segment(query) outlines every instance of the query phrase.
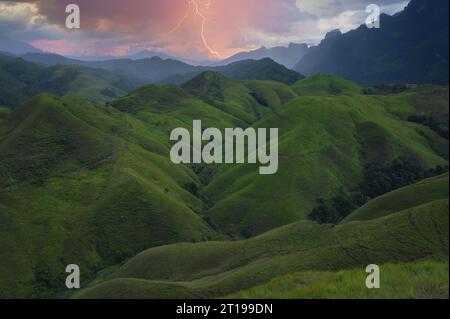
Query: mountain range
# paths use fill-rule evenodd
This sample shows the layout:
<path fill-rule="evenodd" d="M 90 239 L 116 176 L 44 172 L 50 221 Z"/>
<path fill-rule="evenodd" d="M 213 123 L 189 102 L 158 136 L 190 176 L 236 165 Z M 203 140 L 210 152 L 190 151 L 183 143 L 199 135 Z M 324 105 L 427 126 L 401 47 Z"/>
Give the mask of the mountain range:
<path fill-rule="evenodd" d="M 18 106 L 39 92 L 46 92 L 61 96 L 66 95 L 71 95 L 92 101 L 107 101 L 125 95 L 138 86 L 150 83 L 171 83 L 182 84 L 199 74 L 208 70 L 219 72 L 231 78 L 246 80 L 271 80 L 291 84 L 303 78 L 301 75 L 280 65 L 269 59 L 241 61 L 220 67 L 196 67 L 174 60 L 156 58 L 137 60 L 114 60 L 91 62 L 76 60 L 53 54 L 31 53 L 18 57 L 12 55 L 0 54 L 0 106 Z"/>
<path fill-rule="evenodd" d="M 251 51 L 247 52 L 241 52 L 215 64 L 221 65 L 225 65 L 230 63 L 239 61 L 244 60 L 257 60 L 267 58 L 269 58 L 278 63 L 285 66 L 287 68 L 291 69 L 307 54 L 308 50 L 308 46 L 305 44 L 298 44 L 291 43 L 287 47 L 281 46 L 270 48 L 262 47 L 256 50 Z"/>
<path fill-rule="evenodd" d="M 428 83 L 447 84 L 449 75 L 449 2 L 445 0 L 430 1 L 426 0 L 412 0 L 404 11 L 392 16 L 381 14 L 379 29 L 368 29 L 365 24 L 354 30 L 344 34 L 335 31 L 329 34 L 318 46 L 310 48 L 308 53 L 294 66 L 294 70 L 306 75 L 318 73 L 324 73 L 337 75 L 359 83 Z"/>

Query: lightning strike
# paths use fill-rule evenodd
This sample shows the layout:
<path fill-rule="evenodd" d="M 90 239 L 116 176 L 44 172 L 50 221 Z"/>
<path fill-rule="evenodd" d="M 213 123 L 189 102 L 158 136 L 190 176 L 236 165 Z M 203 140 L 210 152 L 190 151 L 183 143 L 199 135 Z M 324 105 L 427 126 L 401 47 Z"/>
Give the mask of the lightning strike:
<path fill-rule="evenodd" d="M 189 16 L 191 7 L 191 1 L 188 2 L 188 7 L 185 14 L 182 18 L 174 28 L 168 32 L 162 35 L 161 37 L 163 36 L 167 36 L 172 34 L 176 32 L 176 31 L 180 29 L 180 28 Z"/>
<path fill-rule="evenodd" d="M 179 30 L 184 23 L 188 18 L 191 12 L 195 13 L 194 14 L 194 18 L 200 18 L 201 22 L 201 30 L 200 35 L 202 42 L 204 46 L 211 55 L 214 55 L 221 59 L 221 55 L 216 51 L 212 49 L 208 42 L 205 34 L 205 30 L 207 21 L 207 18 L 205 14 L 203 14 L 196 0 L 190 0 L 187 2 L 188 6 L 184 15 L 178 22 L 174 28 L 167 32 L 157 37 L 161 38 L 165 36 L 169 36 Z M 213 4 L 214 4 L 214 0 L 208 0 L 204 6 L 204 11 L 208 11 Z"/>
<path fill-rule="evenodd" d="M 221 58 L 221 55 L 216 51 L 212 49 L 209 45 L 205 35 L 205 27 L 207 20 L 206 16 L 202 13 L 196 1 L 197 0 L 190 0 L 193 5 L 196 13 L 201 19 L 201 37 L 204 45 L 207 50 L 208 50 L 210 54 L 215 55 L 219 58 Z M 212 3 L 208 2 L 209 6 Z"/>

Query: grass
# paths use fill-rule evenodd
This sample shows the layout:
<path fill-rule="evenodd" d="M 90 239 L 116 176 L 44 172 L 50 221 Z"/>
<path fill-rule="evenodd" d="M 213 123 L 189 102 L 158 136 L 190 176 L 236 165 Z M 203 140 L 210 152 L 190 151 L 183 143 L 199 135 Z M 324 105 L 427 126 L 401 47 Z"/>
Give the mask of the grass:
<path fill-rule="evenodd" d="M 336 76 L 320 74 L 316 74 L 299 81 L 292 85 L 292 89 L 300 96 L 332 96 L 344 94 L 362 94 L 362 88 L 358 85 L 353 82 L 344 79 Z"/>
<path fill-rule="evenodd" d="M 232 63 L 224 67 L 220 67 L 215 69 L 227 76 L 236 79 L 270 80 L 288 84 L 292 84 L 304 77 L 296 72 L 281 65 L 268 58 L 257 60 L 245 60 Z"/>
<path fill-rule="evenodd" d="M 219 73 L 211 72 L 205 72 L 187 82 L 183 87 L 195 96 L 224 112 L 244 121 L 241 126 L 248 126 L 269 113 L 278 106 L 280 106 L 280 101 L 284 102 L 291 99 L 295 96 L 293 92 L 289 90 L 289 87 L 280 83 L 268 81 L 238 81 L 229 79 Z"/>
<path fill-rule="evenodd" d="M 239 237 L 252 236 L 299 219 L 306 219 L 308 214 L 317 204 L 316 199 L 333 197 L 341 188 L 350 190 L 358 186 L 365 165 L 374 161 L 391 161 L 400 156 L 406 156 L 425 168 L 448 164 L 448 158 L 435 150 L 415 126 L 401 120 L 391 113 L 390 106 L 397 103 L 397 97 L 383 97 L 382 101 L 377 97 L 358 95 L 342 95 L 334 97 L 299 97 L 290 101 L 274 113 L 255 123 L 255 127 L 278 127 L 280 132 L 279 147 L 279 169 L 276 175 L 262 176 L 258 174 L 257 166 L 241 165 L 228 166 L 218 172 L 213 181 L 202 190 L 205 197 L 210 198 L 213 204 L 207 214 L 213 223 L 220 226 L 230 235 Z M 431 132 L 432 139 L 448 145 L 448 141 Z"/>
<path fill-rule="evenodd" d="M 366 266 L 370 264 L 403 263 L 428 258 L 442 262 L 448 259 L 448 199 L 434 202 L 370 221 L 348 223 L 334 227 L 329 225 L 320 225 L 310 222 L 301 222 L 285 226 L 249 240 L 230 242 L 216 242 L 193 244 L 178 244 L 154 248 L 139 254 L 105 278 L 95 282 L 75 296 L 79 298 L 127 298 L 127 294 L 122 294 L 122 283 L 126 284 L 131 295 L 141 298 L 160 298 L 157 287 L 161 285 L 174 285 L 171 298 L 179 298 L 189 291 L 191 297 L 221 297 L 262 284 L 276 277 L 296 272 L 313 271 L 335 271 Z M 137 280 L 140 284 L 133 288 L 129 280 Z M 154 291 L 147 296 L 146 291 Z"/>
<path fill-rule="evenodd" d="M 185 167 L 173 165 L 167 157 L 157 152 L 168 154 L 168 147 L 153 140 L 148 131 L 132 130 L 117 109 L 99 108 L 73 98 L 60 98 L 44 94 L 37 97 L 11 114 L 0 135 L 0 196 L 1 210 L 0 243 L 2 254 L 0 261 L 0 296 L 35 297 L 48 297 L 62 289 L 65 265 L 76 262 L 83 270 L 84 276 L 90 276 L 103 267 L 120 262 L 149 247 L 183 241 L 193 242 L 220 238 L 197 213 L 202 209 L 202 202 L 184 189 L 184 185 L 197 181 L 197 177 Z"/>
<path fill-rule="evenodd" d="M 367 275 L 363 268 L 333 272 L 312 272 L 294 273 L 274 279 L 267 283 L 227 297 L 233 299 L 449 299 L 449 267 L 447 262 L 421 261 L 413 263 L 392 264 L 381 265 L 380 289 L 367 290 L 365 283 Z"/>

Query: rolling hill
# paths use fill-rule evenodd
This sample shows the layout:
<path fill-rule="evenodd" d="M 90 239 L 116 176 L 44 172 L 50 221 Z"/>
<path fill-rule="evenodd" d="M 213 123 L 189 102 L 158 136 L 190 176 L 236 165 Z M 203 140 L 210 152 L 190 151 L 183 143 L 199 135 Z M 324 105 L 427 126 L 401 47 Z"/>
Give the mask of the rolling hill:
<path fill-rule="evenodd" d="M 356 188 L 363 177 L 365 165 L 375 162 L 390 162 L 403 155 L 412 159 L 425 169 L 448 163 L 448 156 L 445 151 L 449 141 L 438 135 L 429 128 L 402 120 L 398 115 L 400 111 L 406 114 L 414 110 L 415 93 L 408 92 L 400 94 L 385 96 L 371 96 L 360 93 L 331 96 L 301 96 L 291 100 L 278 109 L 253 125 L 257 127 L 280 127 L 279 151 L 280 155 L 279 170 L 275 176 L 262 176 L 258 174 L 257 168 L 246 165 L 233 165 L 225 167 L 216 174 L 213 181 L 204 187 L 201 192 L 212 203 L 207 215 L 213 224 L 218 225 L 231 236 L 253 236 L 274 228 L 306 217 L 316 205 L 319 198 L 330 198 L 342 189 L 349 190 Z M 294 85 L 293 89 L 303 81 L 310 82 L 307 78 Z"/>
<path fill-rule="evenodd" d="M 411 116 L 434 117 L 441 126 L 448 122 L 447 87 L 412 87 L 395 94 L 369 95 L 359 85 L 334 77 L 320 75 L 298 81 L 292 85 L 271 81 L 230 79 L 219 73 L 207 71 L 193 78 L 182 86 L 154 84 L 144 86 L 108 103 L 93 103 L 76 98 L 41 94 L 14 110 L 0 111 L 0 297 L 51 297 L 60 295 L 65 266 L 75 261 L 83 270 L 83 280 L 95 279 L 89 289 L 82 292 L 82 297 L 124 297 L 120 294 L 125 288 L 129 296 L 148 297 L 224 296 L 264 283 L 278 276 L 300 271 L 331 271 L 356 268 L 374 259 L 380 263 L 416 261 L 421 258 L 442 259 L 448 249 L 448 197 L 435 197 L 430 190 L 428 200 L 417 202 L 404 201 L 406 206 L 392 208 L 388 215 L 377 210 L 372 215 L 380 218 L 366 221 L 358 220 L 338 225 L 320 225 L 308 220 L 308 214 L 317 204 L 317 198 L 331 198 L 343 188 L 350 190 L 358 185 L 364 174 L 365 165 L 374 162 L 390 162 L 401 156 L 407 157 L 425 169 L 448 164 L 448 140 L 429 124 L 411 121 Z M 169 157 L 169 133 L 176 127 L 190 128 L 194 119 L 201 119 L 206 127 L 278 127 L 280 131 L 280 170 L 275 176 L 261 176 L 255 164 L 178 166 L 171 163 Z"/>
<path fill-rule="evenodd" d="M 448 198 L 422 206 L 415 207 L 380 218 L 364 222 L 351 222 L 334 227 L 330 225 L 320 225 L 310 222 L 301 222 L 289 225 L 245 241 L 190 244 L 179 244 L 154 248 L 143 252 L 115 270 L 93 282 L 89 287 L 76 294 L 76 298 L 201 298 L 220 297 L 259 285 L 276 277 L 301 271 L 334 271 L 364 267 L 375 262 L 380 265 L 388 262 L 403 263 L 428 258 L 444 263 L 448 255 Z M 333 285 L 328 282 L 328 289 L 333 289 Z M 443 275 L 441 270 L 441 276 L 434 282 L 439 282 Z M 361 268 L 359 277 L 365 274 Z M 325 295 L 327 290 L 321 290 Z M 324 276 L 320 273 L 315 276 Z"/>
<path fill-rule="evenodd" d="M 0 55 L 0 106 L 15 107 L 20 105 L 35 95 L 42 92 L 46 92 L 61 96 L 68 95 L 73 95 L 87 100 L 100 102 L 110 100 L 126 94 L 133 88 L 133 85 L 124 78 L 116 74 L 104 70 L 72 65 L 57 65 L 49 67 L 45 67 L 37 64 L 28 62 L 20 58 L 2 55 Z"/>
<path fill-rule="evenodd" d="M 302 81 L 296 82 L 291 88 L 300 96 L 335 96 L 345 94 L 362 94 L 362 88 L 355 83 L 336 76 L 326 75 L 320 74 L 316 74 L 309 77 Z"/>
<path fill-rule="evenodd" d="M 365 25 L 344 34 L 337 30 L 328 33 L 323 41 L 315 47 L 295 44 L 240 53 L 216 64 L 174 58 L 163 53 L 144 51 L 118 58 L 111 56 L 85 56 L 83 60 L 40 52 L 19 39 L 32 30 L 28 42 L 47 47 L 60 47 L 57 37 L 41 37 L 55 29 L 45 17 L 42 6 L 12 5 L 7 25 L 22 34 L 17 40 L 0 35 L 0 299 L 53 298 L 93 299 L 296 298 L 449 298 L 449 170 L 448 0 L 411 0 L 404 11 L 392 16 L 382 15 L 380 29 L 368 29 Z M 195 120 L 202 120 L 202 129 L 215 128 L 222 132 L 228 128 L 277 129 L 279 138 L 265 143 L 259 137 L 257 152 L 278 147 L 277 173 L 262 176 L 259 164 L 174 164 L 170 159 L 173 129 L 185 128 L 191 133 Z M 177 27 L 183 36 L 158 36 L 160 23 L 142 23 L 156 27 L 147 39 L 129 37 L 128 26 L 112 27 L 108 21 L 99 21 L 100 39 L 78 35 L 77 45 L 88 44 L 89 48 L 67 48 L 74 52 L 104 52 L 109 48 L 134 50 L 154 45 L 192 56 L 214 55 L 208 43 L 221 53 L 241 44 L 208 39 L 213 34 L 194 33 L 195 39 L 184 32 L 185 22 L 195 22 L 200 32 L 213 17 L 212 4 L 189 3 L 188 11 Z M 273 18 L 286 17 L 289 26 L 299 26 L 294 20 L 337 22 L 309 15 L 310 9 L 299 4 L 295 15 L 287 14 L 285 6 L 270 12 L 263 37 L 268 41 L 269 30 L 290 34 L 272 22 Z M 381 290 L 365 289 L 366 266 L 373 264 L 381 266 Z M 66 289 L 67 264 L 80 267 L 81 290 Z M 242 36 L 262 37 L 257 30 L 239 30 Z M 264 26 L 258 21 L 250 19 L 243 27 Z M 343 11 L 335 0 L 330 7 Z M 182 39 L 187 46 L 175 44 Z"/>
<path fill-rule="evenodd" d="M 201 211 L 202 203 L 186 189 L 186 185 L 197 182 L 197 177 L 186 167 L 175 166 L 168 158 L 168 144 L 161 143 L 136 119 L 132 119 L 110 107 L 96 107 L 87 102 L 68 97 L 62 98 L 43 93 L 8 115 L 0 125 L 0 252 L 0 297 L 50 297 L 61 287 L 60 282 L 64 275 L 64 266 L 76 259 L 87 278 L 103 267 L 120 262 L 148 247 L 183 241 L 191 242 L 222 238 L 196 213 Z"/>
<path fill-rule="evenodd" d="M 0 296 L 35 297 L 49 297 L 57 293 L 60 281 L 64 274 L 64 264 L 75 258 L 88 277 L 100 269 L 122 261 L 147 248 L 173 242 L 192 242 L 225 238 L 200 217 L 205 205 L 193 192 L 193 186 L 201 184 L 199 177 L 188 167 L 174 165 L 170 162 L 168 134 L 173 127 L 182 126 L 200 115 L 208 125 L 225 127 L 246 125 L 295 96 L 288 87 L 276 82 L 253 81 L 245 82 L 233 81 L 213 72 L 212 80 L 206 72 L 182 88 L 170 85 L 151 85 L 143 87 L 120 99 L 105 105 L 91 103 L 72 97 L 59 97 L 47 94 L 38 95 L 12 112 L 2 112 L 0 119 L 0 216 L 2 223 L 0 244 L 2 251 L 0 285 Z M 198 91 L 197 84 L 204 80 L 213 85 L 222 85 L 224 108 L 205 102 L 211 92 Z"/>
<path fill-rule="evenodd" d="M 448 198 L 449 196 L 449 183 L 448 174 L 445 175 L 431 178 L 422 181 L 416 184 L 405 187 L 384 195 L 371 201 L 348 216 L 343 222 L 359 221 L 368 220 L 385 216 L 397 211 L 405 210 L 413 206 L 423 205 L 435 201 Z"/>

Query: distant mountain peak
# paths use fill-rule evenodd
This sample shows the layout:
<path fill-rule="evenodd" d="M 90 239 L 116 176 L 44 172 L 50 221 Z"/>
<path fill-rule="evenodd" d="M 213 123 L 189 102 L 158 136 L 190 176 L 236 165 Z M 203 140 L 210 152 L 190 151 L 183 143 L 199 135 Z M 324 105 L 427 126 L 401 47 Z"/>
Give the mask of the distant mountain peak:
<path fill-rule="evenodd" d="M 171 58 L 171 56 L 165 53 L 161 52 L 157 52 L 146 49 L 145 49 L 135 53 L 131 54 L 127 54 L 127 55 L 123 57 L 128 58 L 135 60 L 142 59 L 147 59 L 151 58 L 158 57 L 162 59 L 166 59 Z"/>
<path fill-rule="evenodd" d="M 342 35 L 342 31 L 341 33 L 340 29 L 335 29 L 333 30 L 328 32 L 325 36 L 325 38 L 326 40 L 336 38 Z"/>
<path fill-rule="evenodd" d="M 226 84 L 232 81 L 232 80 L 226 77 L 222 74 L 218 72 L 212 71 L 205 71 L 190 80 L 183 85 L 183 88 L 203 93 L 205 94 L 209 92 L 212 87 L 216 88 L 222 88 Z"/>
<path fill-rule="evenodd" d="M 291 43 L 287 46 L 280 46 L 269 48 L 262 46 L 258 49 L 251 51 L 237 53 L 237 54 L 216 64 L 217 65 L 224 65 L 235 62 L 245 60 L 259 60 L 265 58 L 269 58 L 277 63 L 282 65 L 290 69 L 306 54 L 308 50 L 308 46 L 305 44 L 299 44 Z"/>

